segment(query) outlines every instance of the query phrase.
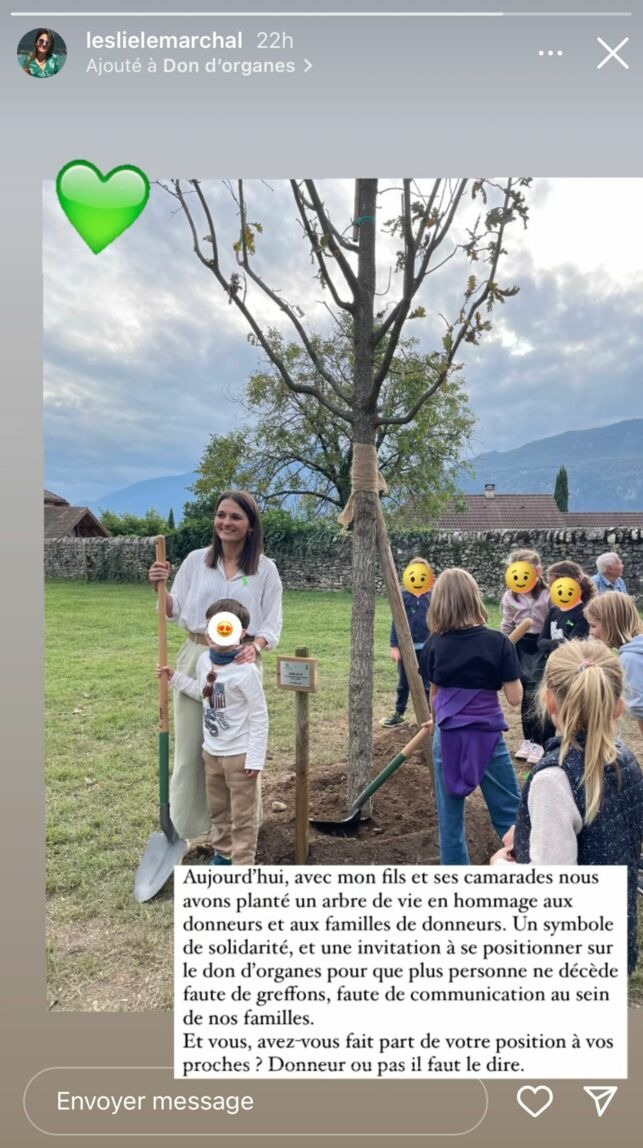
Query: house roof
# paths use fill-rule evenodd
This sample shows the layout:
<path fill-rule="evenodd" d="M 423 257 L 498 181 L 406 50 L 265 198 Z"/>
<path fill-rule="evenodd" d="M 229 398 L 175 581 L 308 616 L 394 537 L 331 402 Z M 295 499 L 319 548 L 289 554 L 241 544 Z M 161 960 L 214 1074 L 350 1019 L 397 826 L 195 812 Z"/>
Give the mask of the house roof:
<path fill-rule="evenodd" d="M 465 494 L 461 495 L 467 508 L 460 512 L 452 505 L 439 518 L 436 524 L 438 529 L 472 531 L 526 529 L 546 529 L 565 528 L 566 518 L 559 509 L 552 494 L 495 494 L 490 498 L 483 495 Z"/>
<path fill-rule="evenodd" d="M 643 511 L 635 512 L 625 512 L 617 510 L 614 511 L 586 512 L 569 512 L 564 515 L 565 521 L 568 526 L 573 526 L 591 528 L 601 528 L 632 527 L 643 528 Z"/>
<path fill-rule="evenodd" d="M 87 535 L 109 537 L 110 533 L 88 508 L 80 507 L 72 507 L 67 504 L 63 506 L 53 505 L 45 505 L 44 512 L 44 539 L 60 539 L 74 534 L 78 526 L 82 523 Z"/>
<path fill-rule="evenodd" d="M 68 506 L 70 505 L 68 501 L 54 493 L 46 489 L 44 491 L 44 499 L 45 505 Z"/>

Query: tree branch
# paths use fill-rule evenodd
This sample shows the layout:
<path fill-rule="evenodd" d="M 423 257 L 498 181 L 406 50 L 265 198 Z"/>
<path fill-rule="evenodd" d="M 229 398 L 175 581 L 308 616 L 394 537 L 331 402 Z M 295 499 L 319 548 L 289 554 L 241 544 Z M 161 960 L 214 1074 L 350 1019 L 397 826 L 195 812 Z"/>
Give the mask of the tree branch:
<path fill-rule="evenodd" d="M 490 296 L 491 286 L 495 281 L 495 275 L 502 250 L 502 241 L 509 217 L 506 210 L 511 199 L 512 181 L 509 180 L 505 189 L 505 196 L 502 215 L 499 224 L 489 271 L 484 286 L 477 296 L 473 297 L 469 306 L 458 325 L 459 331 L 435 380 L 403 416 L 378 419 L 377 425 L 400 426 L 411 422 L 422 406 L 439 388 L 443 384 L 454 364 L 457 352 L 463 340 L 471 327 L 473 318 Z"/>
<path fill-rule="evenodd" d="M 317 490 L 301 489 L 303 490 L 283 490 L 269 493 L 264 496 L 266 500 L 279 497 L 283 498 L 289 496 L 303 496 L 315 498 L 321 501 L 326 502 L 341 509 L 343 505 L 342 501 L 333 497 L 330 493 Z"/>
<path fill-rule="evenodd" d="M 212 246 L 212 260 L 207 260 L 200 254 L 196 237 L 196 229 L 178 179 L 175 183 L 177 195 L 190 226 L 195 244 L 195 250 L 204 264 L 208 267 L 247 322 L 260 345 L 279 373 L 285 385 L 295 393 L 309 394 L 316 398 L 322 406 L 345 422 L 352 423 L 352 416 L 333 402 L 316 387 L 311 385 L 296 383 L 282 359 L 272 345 L 233 283 L 227 279 L 221 270 L 214 221 L 209 207 L 198 180 L 189 181 L 194 188 L 199 199 L 209 227 Z M 285 304 L 275 296 L 275 300 L 282 310 L 288 310 Z M 301 325 L 293 314 L 292 319 L 296 328 Z"/>
<path fill-rule="evenodd" d="M 342 249 L 344 244 L 340 243 L 341 238 L 331 222 L 325 210 L 314 181 L 306 179 L 305 185 L 309 194 L 313 209 L 319 221 L 321 229 L 329 244 L 329 248 L 336 259 L 355 300 L 359 297 L 359 286 L 358 279 Z"/>
<path fill-rule="evenodd" d="M 243 186 L 243 180 L 238 180 L 238 200 L 241 224 L 240 236 L 241 244 L 241 251 L 238 255 L 239 263 L 252 281 L 287 317 L 296 330 L 305 349 L 319 374 L 341 398 L 341 389 L 332 376 L 326 369 L 316 352 L 313 344 L 301 322 L 290 305 L 274 290 L 267 285 L 260 275 L 255 272 L 250 263 L 247 240 L 247 219 Z M 321 397 L 321 392 L 315 390 L 309 393 L 315 394 L 324 405 L 328 405 L 326 400 Z M 235 301 L 239 303 L 238 296 L 235 294 Z"/>
<path fill-rule="evenodd" d="M 413 245 L 413 258 L 409 277 L 407 277 L 407 261 L 405 261 L 405 292 L 398 306 L 398 313 L 391 327 L 384 357 L 374 380 L 374 391 L 378 394 L 387 374 L 400 338 L 412 301 L 422 285 L 428 273 L 430 261 L 434 253 L 438 250 L 451 227 L 468 181 L 460 180 L 452 196 L 441 227 L 426 246 L 417 272 L 415 272 L 415 259 L 420 246 L 417 237 Z M 423 215 L 418 235 L 422 232 L 427 216 L 428 206 Z M 405 201 L 405 213 L 410 217 L 410 199 Z"/>
<path fill-rule="evenodd" d="M 355 313 L 355 303 L 342 300 L 332 278 L 321 249 L 319 241 L 310 223 L 299 187 L 295 180 L 290 180 L 291 188 L 311 250 L 318 264 L 322 282 L 328 287 L 337 306 L 351 314 Z"/>

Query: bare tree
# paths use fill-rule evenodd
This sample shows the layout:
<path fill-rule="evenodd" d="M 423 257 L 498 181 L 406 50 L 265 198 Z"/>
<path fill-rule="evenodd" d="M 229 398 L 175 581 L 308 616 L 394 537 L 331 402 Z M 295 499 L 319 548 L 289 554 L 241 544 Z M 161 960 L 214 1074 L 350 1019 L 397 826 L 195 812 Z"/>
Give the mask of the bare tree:
<path fill-rule="evenodd" d="M 434 181 L 429 186 L 404 178 L 400 186 L 381 189 L 376 178 L 355 181 L 355 218 L 343 229 L 333 221 L 316 180 L 289 181 L 294 206 L 318 280 L 331 300 L 325 304 L 334 318 L 348 315 L 352 331 L 353 378 L 342 377 L 323 356 L 320 341 L 305 327 L 303 311 L 257 271 L 257 238 L 263 228 L 249 218 L 244 180 L 228 186 L 236 204 L 238 227 L 232 244 L 225 241 L 225 226 L 200 180 L 174 181 L 167 188 L 177 199 L 190 227 L 195 254 L 248 323 L 252 339 L 263 349 L 284 382 L 293 392 L 313 396 L 328 412 L 347 426 L 353 450 L 351 505 L 344 520 L 353 524 L 353 613 L 348 707 L 349 725 L 348 771 L 350 799 L 369 781 L 372 756 L 372 693 L 375 584 L 378 532 L 381 550 L 384 525 L 379 496 L 381 485 L 377 464 L 377 440 L 382 427 L 408 424 L 461 364 L 456 359 L 464 343 L 476 344 L 491 327 L 490 314 L 494 305 L 517 293 L 518 287 L 502 289 L 496 281 L 507 229 L 517 219 L 527 222 L 526 190 L 529 179 Z M 441 348 L 432 353 L 434 370 L 426 387 L 403 411 L 388 415 L 380 399 L 407 321 L 427 317 L 421 294 L 428 279 L 460 251 L 472 265 L 453 315 L 443 315 L 444 331 Z M 286 317 L 324 387 L 296 376 L 283 355 L 283 343 L 271 337 L 271 326 L 258 321 L 255 299 L 267 300 Z M 393 264 L 380 273 L 386 301 L 378 310 L 383 295 L 378 293 L 378 237 L 393 236 L 399 246 Z M 390 193 L 401 203 L 398 212 L 377 228 L 377 210 Z M 480 210 L 459 242 L 454 237 L 461 217 L 475 201 Z"/>

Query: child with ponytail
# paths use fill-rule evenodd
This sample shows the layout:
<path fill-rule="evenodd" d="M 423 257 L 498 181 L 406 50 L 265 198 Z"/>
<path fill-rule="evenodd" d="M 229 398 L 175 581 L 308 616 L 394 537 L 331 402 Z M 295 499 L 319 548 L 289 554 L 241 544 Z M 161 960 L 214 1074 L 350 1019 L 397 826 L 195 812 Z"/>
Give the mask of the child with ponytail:
<path fill-rule="evenodd" d="M 552 653 L 547 662 L 541 694 L 541 705 L 554 721 L 558 735 L 525 784 L 515 828 L 504 839 L 506 848 L 493 855 L 492 863 L 516 862 L 555 865 L 626 865 L 628 870 L 628 969 L 632 973 L 637 963 L 636 921 L 637 877 L 642 835 L 643 803 L 643 777 L 635 756 L 617 737 L 617 723 L 624 710 L 622 669 L 617 658 L 600 641 L 567 641 Z"/>

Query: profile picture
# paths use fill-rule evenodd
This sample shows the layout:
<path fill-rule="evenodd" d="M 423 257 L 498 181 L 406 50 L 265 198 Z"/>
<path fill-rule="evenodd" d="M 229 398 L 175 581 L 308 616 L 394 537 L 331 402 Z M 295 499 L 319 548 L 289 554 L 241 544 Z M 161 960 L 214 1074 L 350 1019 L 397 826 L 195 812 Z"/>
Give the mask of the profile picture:
<path fill-rule="evenodd" d="M 47 28 L 38 28 L 25 33 L 19 42 L 17 51 L 18 63 L 22 70 L 28 75 L 35 78 L 47 78 L 58 74 L 66 64 L 67 50 L 65 42 L 59 33 Z"/>

